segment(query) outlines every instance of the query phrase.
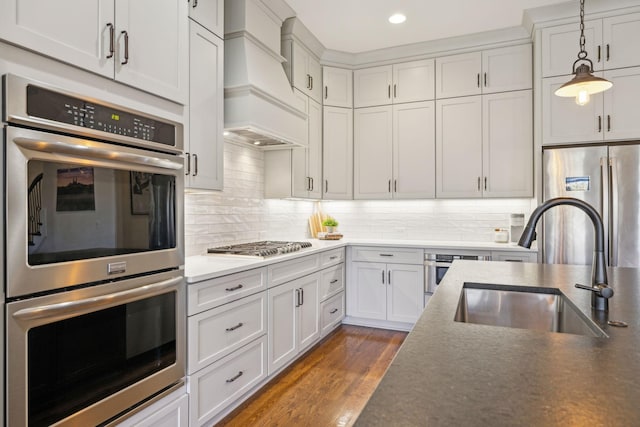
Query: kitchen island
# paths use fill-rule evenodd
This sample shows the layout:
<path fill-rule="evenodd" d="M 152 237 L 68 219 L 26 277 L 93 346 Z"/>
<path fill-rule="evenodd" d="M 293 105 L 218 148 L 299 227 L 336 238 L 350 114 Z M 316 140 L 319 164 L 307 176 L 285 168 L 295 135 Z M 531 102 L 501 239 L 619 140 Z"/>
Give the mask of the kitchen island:
<path fill-rule="evenodd" d="M 591 292 L 575 288 L 574 283 L 590 284 L 591 266 L 581 266 L 495 262 L 455 261 L 357 421 L 356 426 L 497 426 L 551 426 L 558 425 L 623 426 L 640 425 L 640 270 L 628 268 L 609 268 L 609 285 L 615 290 L 608 315 L 601 315 L 590 308 Z M 454 321 L 464 283 L 480 283 L 557 288 L 602 329 L 608 338 L 466 323 Z M 608 326 L 607 320 L 625 321 L 627 328 Z"/>

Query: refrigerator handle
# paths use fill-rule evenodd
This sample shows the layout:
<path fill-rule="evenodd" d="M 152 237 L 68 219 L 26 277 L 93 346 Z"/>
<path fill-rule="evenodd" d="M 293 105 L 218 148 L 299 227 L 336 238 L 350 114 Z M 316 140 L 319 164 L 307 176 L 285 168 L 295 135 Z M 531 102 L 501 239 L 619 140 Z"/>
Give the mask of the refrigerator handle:
<path fill-rule="evenodd" d="M 618 174 L 615 157 L 610 157 L 608 163 L 609 189 L 610 195 L 609 199 L 610 206 L 609 213 L 610 217 L 609 221 L 610 237 L 610 266 L 618 266 L 619 250 L 618 252 L 619 238 L 618 205 L 619 201 L 618 188 Z"/>

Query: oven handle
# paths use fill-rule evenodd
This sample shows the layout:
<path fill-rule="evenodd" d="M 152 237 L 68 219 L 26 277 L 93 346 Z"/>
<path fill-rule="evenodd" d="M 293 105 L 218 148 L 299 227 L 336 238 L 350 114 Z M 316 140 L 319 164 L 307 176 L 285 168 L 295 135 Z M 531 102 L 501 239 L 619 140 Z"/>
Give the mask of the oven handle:
<path fill-rule="evenodd" d="M 46 141 L 35 139 L 21 137 L 17 137 L 13 139 L 16 144 L 24 148 L 43 152 L 47 152 L 76 155 L 81 157 L 85 157 L 118 161 L 148 166 L 153 166 L 167 169 L 178 170 L 183 168 L 183 163 L 181 158 L 177 159 L 176 161 L 149 156 L 123 152 L 82 145 L 72 144 L 60 141 Z"/>
<path fill-rule="evenodd" d="M 162 293 L 168 289 L 174 287 L 182 282 L 183 277 L 176 277 L 155 283 L 119 292 L 85 299 L 35 307 L 20 310 L 13 314 L 14 318 L 25 321 L 38 319 L 64 316 L 68 314 L 75 314 L 92 312 L 97 308 L 108 306 L 113 306 L 137 300 L 144 296 L 154 296 Z"/>

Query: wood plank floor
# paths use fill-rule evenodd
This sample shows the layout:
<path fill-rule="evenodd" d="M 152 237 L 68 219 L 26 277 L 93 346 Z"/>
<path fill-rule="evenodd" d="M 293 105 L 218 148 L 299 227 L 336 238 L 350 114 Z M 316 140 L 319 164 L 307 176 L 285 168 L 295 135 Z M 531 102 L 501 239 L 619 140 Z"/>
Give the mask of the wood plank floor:
<path fill-rule="evenodd" d="M 335 426 L 344 427 L 353 425 L 407 335 L 403 332 L 343 325 L 303 357 L 272 380 L 266 386 L 219 423 L 218 426 L 297 426 Z"/>

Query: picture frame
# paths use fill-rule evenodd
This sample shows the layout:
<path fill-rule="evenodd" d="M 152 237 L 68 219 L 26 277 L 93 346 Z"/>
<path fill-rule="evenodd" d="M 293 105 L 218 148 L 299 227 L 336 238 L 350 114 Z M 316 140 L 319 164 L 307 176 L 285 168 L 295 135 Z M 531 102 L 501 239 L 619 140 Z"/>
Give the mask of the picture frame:
<path fill-rule="evenodd" d="M 130 174 L 130 185 L 131 207 L 131 215 L 149 215 L 149 207 L 151 198 L 150 187 L 152 174 L 143 172 L 131 171 Z"/>
<path fill-rule="evenodd" d="M 56 203 L 56 212 L 95 211 L 94 176 L 94 169 L 91 167 L 72 167 L 74 168 L 57 169 L 57 176 Z"/>

